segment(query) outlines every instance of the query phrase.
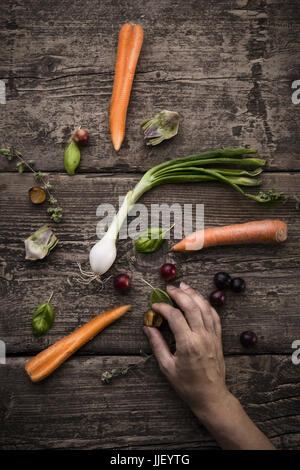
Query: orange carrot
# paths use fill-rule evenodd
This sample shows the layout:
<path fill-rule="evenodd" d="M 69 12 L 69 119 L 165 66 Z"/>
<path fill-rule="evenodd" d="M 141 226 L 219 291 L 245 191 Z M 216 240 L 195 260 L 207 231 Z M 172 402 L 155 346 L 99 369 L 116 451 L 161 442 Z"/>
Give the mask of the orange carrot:
<path fill-rule="evenodd" d="M 287 237 L 287 227 L 286 223 L 279 220 L 263 220 L 261 221 L 256 221 L 220 227 L 210 228 L 198 231 L 193 233 L 176 244 L 172 248 L 173 251 L 179 251 L 184 252 L 198 250 L 208 247 L 224 245 L 262 243 L 284 242 Z"/>
<path fill-rule="evenodd" d="M 107 326 L 115 321 L 126 313 L 131 307 L 131 305 L 124 305 L 105 312 L 97 316 L 83 326 L 76 330 L 74 332 L 58 341 L 47 349 L 41 352 L 36 356 L 28 361 L 25 368 L 30 378 L 34 383 L 42 380 L 48 376 L 64 362 L 70 356 Z"/>
<path fill-rule="evenodd" d="M 127 110 L 136 67 L 143 41 L 143 30 L 141 26 L 137 24 L 125 24 L 121 29 L 119 36 L 117 55 L 116 61 L 115 74 L 112 97 L 110 107 L 110 125 L 111 139 L 115 150 L 118 151 L 122 144 L 125 134 L 125 129 Z"/>

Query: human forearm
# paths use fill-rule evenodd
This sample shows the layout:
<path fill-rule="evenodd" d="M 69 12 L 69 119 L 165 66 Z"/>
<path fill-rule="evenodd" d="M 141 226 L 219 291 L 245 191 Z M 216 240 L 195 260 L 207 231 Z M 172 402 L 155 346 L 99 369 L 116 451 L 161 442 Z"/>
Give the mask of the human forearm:
<path fill-rule="evenodd" d="M 226 450 L 274 450 L 274 447 L 267 437 L 262 433 L 248 416 L 239 402 L 229 391 L 220 404 L 212 407 L 208 406 L 205 411 L 194 409 L 194 413 L 213 436 L 222 448 Z"/>
<path fill-rule="evenodd" d="M 204 297 L 182 282 L 179 289 L 171 285 L 166 289 L 181 311 L 166 303 L 153 304 L 152 308 L 163 316 L 168 322 L 176 340 L 176 353 L 172 354 L 166 342 L 160 332 L 156 328 L 144 327 L 150 342 L 161 369 L 177 392 L 216 439 L 223 449 L 275 449 L 270 442 L 248 417 L 238 400 L 229 392 L 226 386 L 225 362 L 222 347 L 220 317 Z"/>

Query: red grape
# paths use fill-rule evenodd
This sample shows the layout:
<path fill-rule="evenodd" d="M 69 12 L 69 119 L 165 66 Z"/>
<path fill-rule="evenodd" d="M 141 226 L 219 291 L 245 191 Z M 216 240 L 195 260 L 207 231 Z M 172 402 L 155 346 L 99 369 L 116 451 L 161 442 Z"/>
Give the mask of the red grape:
<path fill-rule="evenodd" d="M 167 281 L 172 280 L 176 277 L 177 273 L 176 267 L 172 264 L 170 263 L 166 263 L 161 266 L 160 271 L 161 276 Z"/>
<path fill-rule="evenodd" d="M 125 292 L 129 290 L 130 286 L 130 278 L 128 275 L 124 274 L 119 274 L 114 280 L 114 285 L 115 289 L 121 292 Z"/>

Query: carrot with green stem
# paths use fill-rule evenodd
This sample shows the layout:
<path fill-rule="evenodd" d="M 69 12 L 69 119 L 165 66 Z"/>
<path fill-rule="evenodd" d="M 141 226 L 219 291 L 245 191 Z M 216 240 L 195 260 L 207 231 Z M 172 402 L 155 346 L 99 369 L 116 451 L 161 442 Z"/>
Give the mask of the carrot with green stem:
<path fill-rule="evenodd" d="M 115 150 L 118 151 L 120 148 L 124 139 L 127 110 L 136 67 L 143 41 L 143 30 L 141 26 L 137 24 L 125 24 L 121 29 L 119 35 L 113 90 L 110 108 L 110 125 L 111 139 Z"/>
<path fill-rule="evenodd" d="M 67 359 L 80 348 L 106 327 L 124 315 L 131 307 L 131 305 L 124 305 L 105 312 L 97 316 L 80 328 L 57 342 L 28 361 L 25 367 L 26 371 L 33 382 L 37 382 L 42 380 L 48 376 L 62 364 Z"/>
<path fill-rule="evenodd" d="M 192 251 L 199 250 L 203 248 L 216 246 L 240 244 L 267 243 L 276 243 L 285 241 L 287 237 L 287 226 L 285 222 L 278 220 L 263 220 L 261 221 L 254 221 L 241 224 L 230 225 L 226 226 L 209 228 L 198 231 L 191 234 L 172 247 L 173 251 L 187 252 Z"/>

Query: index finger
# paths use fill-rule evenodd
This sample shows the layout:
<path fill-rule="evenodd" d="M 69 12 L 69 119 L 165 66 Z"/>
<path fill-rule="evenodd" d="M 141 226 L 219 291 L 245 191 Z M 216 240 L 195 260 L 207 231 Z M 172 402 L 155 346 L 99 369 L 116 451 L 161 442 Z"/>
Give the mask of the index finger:
<path fill-rule="evenodd" d="M 189 289 L 185 290 L 185 284 L 181 283 L 179 288 L 172 285 L 168 285 L 167 291 L 177 304 L 184 312 L 191 330 L 196 331 L 204 327 L 201 309 L 191 294 Z"/>
<path fill-rule="evenodd" d="M 176 341 L 180 340 L 184 336 L 190 333 L 191 331 L 188 324 L 181 311 L 177 309 L 166 303 L 155 303 L 151 305 L 155 311 L 159 313 L 167 320 L 170 327 L 174 335 Z"/>

